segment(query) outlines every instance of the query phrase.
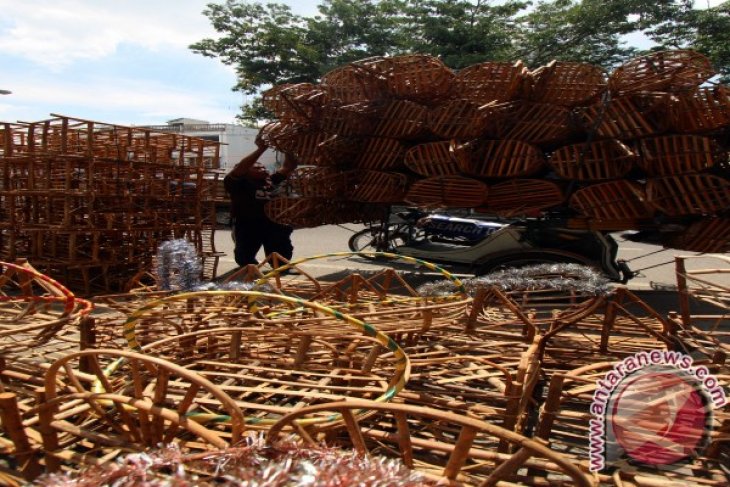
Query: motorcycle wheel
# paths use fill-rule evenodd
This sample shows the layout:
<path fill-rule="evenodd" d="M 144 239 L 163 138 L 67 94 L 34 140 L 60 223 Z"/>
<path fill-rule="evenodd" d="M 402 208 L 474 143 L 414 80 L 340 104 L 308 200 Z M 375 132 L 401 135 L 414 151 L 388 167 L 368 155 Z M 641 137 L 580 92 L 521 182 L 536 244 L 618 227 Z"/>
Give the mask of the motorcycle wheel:
<path fill-rule="evenodd" d="M 407 235 L 402 233 L 390 233 L 387 241 L 380 241 L 377 234 L 374 236 L 371 229 L 364 229 L 352 235 L 348 242 L 349 249 L 354 252 L 393 252 L 396 247 L 404 244 L 407 240 Z"/>

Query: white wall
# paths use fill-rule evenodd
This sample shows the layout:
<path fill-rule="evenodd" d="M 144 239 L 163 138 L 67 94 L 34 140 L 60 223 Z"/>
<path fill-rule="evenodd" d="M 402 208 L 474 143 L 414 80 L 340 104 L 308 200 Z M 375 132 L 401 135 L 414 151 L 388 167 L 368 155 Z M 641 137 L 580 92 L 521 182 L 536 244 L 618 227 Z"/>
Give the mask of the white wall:
<path fill-rule="evenodd" d="M 252 152 L 256 149 L 255 138 L 258 133 L 258 129 L 228 125 L 225 133 L 221 133 L 221 142 L 226 143 L 221 148 L 221 169 L 227 172 L 245 156 Z M 274 169 L 277 159 L 276 152 L 270 149 L 263 154 L 259 160 L 270 170 Z"/>

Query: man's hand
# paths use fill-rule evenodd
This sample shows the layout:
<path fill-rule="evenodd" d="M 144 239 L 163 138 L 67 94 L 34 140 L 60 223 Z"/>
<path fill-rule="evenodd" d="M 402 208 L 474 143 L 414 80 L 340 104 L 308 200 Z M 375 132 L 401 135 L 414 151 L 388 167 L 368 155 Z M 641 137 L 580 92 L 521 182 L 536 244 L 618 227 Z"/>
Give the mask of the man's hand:
<path fill-rule="evenodd" d="M 298 160 L 292 154 L 285 153 L 285 158 L 282 166 L 279 172 L 283 175 L 288 177 L 298 166 Z"/>

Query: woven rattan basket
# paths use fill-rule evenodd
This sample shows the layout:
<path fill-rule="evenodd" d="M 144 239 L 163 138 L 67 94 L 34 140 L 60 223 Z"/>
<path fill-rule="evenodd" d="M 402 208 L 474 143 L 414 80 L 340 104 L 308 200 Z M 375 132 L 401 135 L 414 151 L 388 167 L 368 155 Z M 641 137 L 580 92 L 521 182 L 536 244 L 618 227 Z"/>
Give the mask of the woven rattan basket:
<path fill-rule="evenodd" d="M 297 168 L 286 181 L 287 194 L 303 197 L 341 198 L 343 194 L 349 193 L 354 185 L 354 171 L 341 171 L 333 168 L 305 166 Z"/>
<path fill-rule="evenodd" d="M 666 91 L 673 92 L 689 90 L 695 88 L 712 77 L 715 73 L 708 58 L 700 53 L 689 50 L 657 51 L 648 55 L 632 59 L 613 71 L 609 79 L 609 89 L 617 95 L 645 91 Z"/>
<path fill-rule="evenodd" d="M 278 85 L 266 91 L 262 95 L 262 104 L 276 116 L 280 121 L 288 123 L 295 123 L 310 124 L 318 115 L 318 110 L 326 101 L 322 99 L 325 95 L 324 91 L 318 86 L 311 83 L 299 83 L 297 84 L 286 84 Z"/>
<path fill-rule="evenodd" d="M 487 186 L 478 180 L 459 176 L 441 176 L 420 180 L 411 185 L 404 201 L 420 206 L 431 207 L 476 207 L 483 203 L 487 195 Z"/>
<path fill-rule="evenodd" d="M 298 198 L 290 197 L 274 198 L 267 202 L 264 207 L 267 217 L 274 222 L 298 228 L 314 227 L 322 225 L 327 223 L 327 218 L 326 211 L 330 208 L 328 200 L 324 198 L 308 197 Z"/>
<path fill-rule="evenodd" d="M 344 105 L 330 105 L 326 106 L 321 109 L 321 114 L 318 120 L 318 126 L 320 130 L 329 134 L 333 134 L 343 136 L 362 136 L 369 135 L 373 130 L 376 123 L 375 116 L 377 112 L 373 104 L 366 102 L 361 102 Z"/>
<path fill-rule="evenodd" d="M 383 77 L 369 70 L 364 69 L 356 64 L 349 64 L 331 71 L 323 75 L 321 84 L 323 88 L 328 94 L 330 98 L 344 104 L 380 100 L 385 95 L 385 81 Z"/>
<path fill-rule="evenodd" d="M 280 151 L 295 155 L 299 164 L 306 165 L 316 165 L 320 157 L 321 152 L 319 145 L 331 136 L 321 131 L 308 129 L 299 125 L 284 125 L 276 127 L 267 137 L 270 139 L 270 146 Z"/>
<path fill-rule="evenodd" d="M 552 143 L 568 137 L 574 129 L 571 120 L 571 113 L 567 108 L 550 104 L 529 102 L 525 101 L 517 104 L 514 111 L 509 115 L 509 119 L 500 134 L 500 138 L 518 140 L 538 145 Z"/>
<path fill-rule="evenodd" d="M 428 127 L 431 132 L 438 137 L 444 139 L 454 139 L 465 140 L 481 136 L 485 131 L 487 122 L 484 111 L 480 110 L 477 105 L 466 100 L 452 100 L 433 109 L 428 116 Z"/>
<path fill-rule="evenodd" d="M 379 111 L 377 116 L 378 122 L 373 134 L 379 137 L 386 137 L 404 139 L 408 139 L 415 138 L 423 134 L 426 129 L 426 125 L 428 109 L 424 106 L 414 102 L 406 100 L 394 100 L 385 104 Z"/>
<path fill-rule="evenodd" d="M 370 137 L 365 139 L 359 154 L 354 166 L 360 169 L 386 171 L 398 168 L 403 166 L 403 161 L 406 149 L 404 144 L 397 139 L 387 138 Z"/>
<path fill-rule="evenodd" d="M 418 54 L 385 58 L 383 65 L 387 72 L 386 83 L 388 91 L 392 96 L 428 104 L 433 104 L 447 97 L 451 91 L 454 74 L 443 62 L 433 56 Z"/>
<path fill-rule="evenodd" d="M 499 177 L 497 178 L 527 176 L 535 173 L 544 167 L 545 161 L 541 151 L 533 145 L 517 140 L 478 140 L 457 147 L 455 153 L 461 171 L 465 174 L 476 177 Z"/>
<path fill-rule="evenodd" d="M 725 253 L 730 252 L 730 218 L 724 217 L 720 218 L 703 218 L 693 223 L 685 230 L 678 235 L 672 235 L 667 237 L 662 243 L 667 247 L 695 252 L 708 253 Z"/>
<path fill-rule="evenodd" d="M 408 182 L 407 176 L 400 173 L 377 171 L 363 171 L 358 174 L 357 186 L 349 197 L 354 201 L 374 203 L 394 203 L 402 201 L 405 194 Z"/>
<path fill-rule="evenodd" d="M 466 67 L 457 73 L 453 86 L 453 95 L 470 101 L 480 106 L 487 103 L 511 101 L 519 96 L 528 71 L 520 60 L 515 63 L 501 62 L 485 62 Z"/>
<path fill-rule="evenodd" d="M 633 220 L 649 218 L 654 214 L 653 210 L 646 200 L 645 190 L 637 183 L 626 180 L 617 180 L 608 182 L 595 184 L 581 189 L 575 192 L 570 199 L 569 205 L 582 215 L 594 218 L 598 220 Z"/>
<path fill-rule="evenodd" d="M 321 166 L 352 167 L 360 152 L 361 148 L 364 143 L 364 139 L 357 137 L 346 137 L 334 135 L 328 138 L 319 143 L 317 148 L 316 165 Z"/>
<path fill-rule="evenodd" d="M 533 216 L 538 215 L 543 211 L 563 204 L 565 197 L 559 186 L 553 182 L 537 179 L 513 179 L 490 186 L 486 204 L 478 210 L 508 218 L 522 216 Z"/>
<path fill-rule="evenodd" d="M 645 96 L 626 96 L 613 98 L 608 101 L 603 101 L 577 111 L 587 132 L 594 133 L 601 138 L 634 139 L 654 135 L 661 132 L 667 123 L 666 117 L 668 97 L 654 95 Z"/>
<path fill-rule="evenodd" d="M 624 176 L 633 168 L 636 157 L 635 153 L 625 145 L 616 139 L 608 139 L 600 141 L 580 143 L 562 147 L 553 152 L 549 158 L 549 163 L 561 178 L 592 181 L 619 178 Z"/>
<path fill-rule="evenodd" d="M 447 141 L 440 141 L 416 145 L 408 150 L 405 155 L 405 165 L 412 171 L 422 176 L 428 177 L 433 176 L 455 175 L 459 173 L 459 169 L 454 152 L 454 146 L 453 142 Z"/>
<path fill-rule="evenodd" d="M 640 156 L 637 163 L 646 173 L 652 176 L 666 176 L 703 171 L 711 168 L 727 158 L 727 153 L 721 150 L 716 142 L 712 139 L 707 137 L 688 135 L 668 135 L 664 136 L 642 139 L 638 145 Z"/>
<path fill-rule="evenodd" d="M 530 99 L 538 102 L 571 107 L 586 105 L 597 99 L 606 88 L 606 76 L 603 70 L 597 66 L 587 63 L 553 61 L 529 73 L 531 79 L 530 88 Z"/>
<path fill-rule="evenodd" d="M 730 181 L 717 176 L 706 174 L 686 174 L 682 175 L 659 178 L 653 178 L 648 180 L 646 192 L 648 202 L 664 213 L 671 216 L 696 215 L 710 215 L 730 208 Z"/>
<path fill-rule="evenodd" d="M 712 88 L 700 88 L 694 92 L 678 94 L 673 98 L 671 105 L 671 125 L 678 132 L 700 133 L 713 131 L 730 126 L 730 88 L 723 86 L 719 86 Z"/>

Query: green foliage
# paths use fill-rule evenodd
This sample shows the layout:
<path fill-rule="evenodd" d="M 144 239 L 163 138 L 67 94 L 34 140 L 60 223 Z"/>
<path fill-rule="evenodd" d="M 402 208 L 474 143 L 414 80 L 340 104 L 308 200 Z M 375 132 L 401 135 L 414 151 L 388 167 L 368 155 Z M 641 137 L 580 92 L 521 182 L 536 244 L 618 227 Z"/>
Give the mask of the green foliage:
<path fill-rule="evenodd" d="M 694 0 L 539 0 L 535 2 L 514 0 L 322 0 L 316 16 L 304 18 L 293 14 L 287 5 L 236 0 L 226 0 L 221 4 L 209 3 L 203 12 L 209 19 L 220 37 L 204 39 L 190 46 L 194 52 L 219 59 L 236 70 L 238 82 L 234 89 L 253 94 L 275 84 L 290 82 L 317 82 L 323 74 L 334 68 L 364 57 L 413 53 L 429 54 L 440 57 L 448 66 L 458 69 L 483 61 L 522 60 L 533 69 L 554 59 L 589 62 L 609 70 L 643 51 L 628 41 L 643 37 L 656 43 L 652 47 L 644 40 L 644 49 L 691 48 L 708 55 L 726 80 L 730 75 L 730 1 L 712 9 L 698 8 Z M 244 118 L 265 116 L 263 108 L 256 104 L 244 108 Z"/>

